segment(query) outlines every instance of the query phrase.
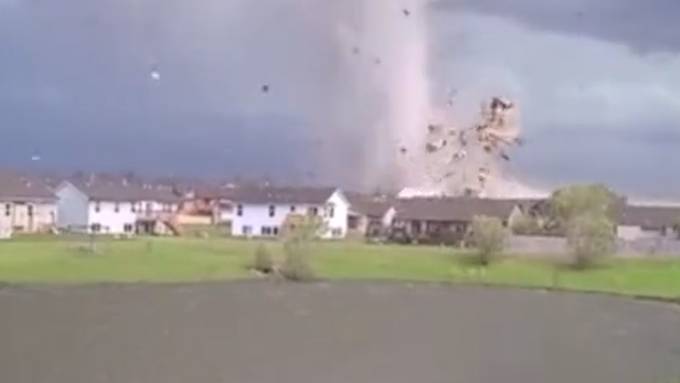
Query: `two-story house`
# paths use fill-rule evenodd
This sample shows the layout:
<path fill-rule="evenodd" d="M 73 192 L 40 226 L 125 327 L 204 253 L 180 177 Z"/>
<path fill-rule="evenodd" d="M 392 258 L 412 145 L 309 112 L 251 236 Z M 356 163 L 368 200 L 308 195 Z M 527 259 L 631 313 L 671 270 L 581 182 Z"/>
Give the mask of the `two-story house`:
<path fill-rule="evenodd" d="M 140 184 L 132 184 L 124 181 L 112 182 L 73 182 L 65 181 L 57 188 L 59 220 L 57 225 L 61 228 L 76 231 L 100 234 L 177 234 L 177 228 L 173 220 L 178 209 L 180 198 L 173 193 L 172 188 Z"/>
<path fill-rule="evenodd" d="M 34 177 L 27 177 L 3 171 L 0 175 L 0 228 L 4 233 L 19 232 L 29 233 L 46 232 L 50 230 L 55 226 L 57 217 L 57 198 L 45 183 Z"/>
<path fill-rule="evenodd" d="M 232 217 L 232 236 L 238 236 L 275 237 L 281 234 L 283 228 L 287 221 L 295 217 L 306 216 L 317 217 L 322 223 L 323 231 L 318 234 L 323 238 L 344 238 L 347 233 L 347 223 L 349 204 L 342 191 L 336 188 L 286 187 L 259 187 L 255 188 L 242 188 L 233 194 L 232 199 L 233 210 Z"/>

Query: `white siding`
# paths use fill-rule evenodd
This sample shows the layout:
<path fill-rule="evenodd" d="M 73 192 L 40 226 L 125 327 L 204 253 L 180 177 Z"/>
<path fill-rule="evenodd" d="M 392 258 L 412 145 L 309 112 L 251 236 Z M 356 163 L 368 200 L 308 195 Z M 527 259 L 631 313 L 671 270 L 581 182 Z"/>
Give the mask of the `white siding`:
<path fill-rule="evenodd" d="M 235 203 L 232 215 L 232 236 L 262 236 L 262 227 L 269 228 L 278 228 L 279 231 L 284 223 L 286 218 L 291 212 L 291 206 L 295 206 L 295 214 L 302 215 L 306 215 L 312 207 L 316 207 L 319 215 L 323 217 L 325 225 L 328 230 L 322 234 L 323 238 L 344 238 L 347 233 L 347 224 L 349 204 L 343 194 L 336 191 L 327 202 L 321 205 L 305 204 L 274 204 L 274 213 L 273 217 L 269 215 L 270 204 L 241 204 Z M 333 217 L 330 216 L 330 207 L 332 203 L 333 209 Z M 237 214 L 241 205 L 242 215 Z M 245 233 L 249 230 L 249 234 Z"/>
<path fill-rule="evenodd" d="M 57 209 L 57 226 L 60 228 L 79 228 L 84 229 L 88 224 L 88 198 L 74 186 L 68 182 L 59 187 L 56 193 L 58 198 Z"/>
<path fill-rule="evenodd" d="M 260 236 L 262 232 L 262 227 L 278 228 L 279 231 L 287 216 L 291 211 L 291 204 L 282 204 L 274 205 L 274 216 L 270 217 L 269 211 L 270 205 L 266 204 L 262 205 L 258 204 L 240 204 L 242 211 L 242 216 L 237 214 L 238 209 L 237 204 L 234 211 L 232 223 L 232 235 L 237 236 L 243 236 L 247 235 L 244 229 L 250 227 L 250 235 L 255 236 Z M 307 211 L 304 206 L 296 205 L 296 214 L 301 214 Z"/>
<path fill-rule="evenodd" d="M 88 205 L 88 226 L 91 230 L 94 225 L 100 225 L 101 229 L 100 233 L 105 234 L 121 234 L 126 233 L 125 226 L 130 225 L 133 229 L 136 221 L 136 214 L 132 211 L 130 202 L 96 201 L 90 201 Z M 116 212 L 116 205 L 118 208 Z"/>
<path fill-rule="evenodd" d="M 332 194 L 327 203 L 327 207 L 324 216 L 324 220 L 328 229 L 323 235 L 324 238 L 343 238 L 347 235 L 348 225 L 349 203 L 342 193 L 337 191 Z M 330 206 L 333 206 L 333 213 L 332 218 L 330 215 Z"/>

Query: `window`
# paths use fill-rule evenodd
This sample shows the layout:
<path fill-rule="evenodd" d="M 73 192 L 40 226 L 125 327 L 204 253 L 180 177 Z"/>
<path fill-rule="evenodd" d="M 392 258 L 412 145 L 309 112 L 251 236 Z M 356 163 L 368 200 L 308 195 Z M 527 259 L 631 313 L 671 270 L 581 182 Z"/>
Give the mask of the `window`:
<path fill-rule="evenodd" d="M 136 211 L 136 204 L 133 202 L 130 203 L 131 208 L 131 212 L 135 213 Z"/>
<path fill-rule="evenodd" d="M 94 209 L 96 213 L 100 212 L 101 208 L 100 203 L 101 202 L 97 201 L 95 203 Z"/>
<path fill-rule="evenodd" d="M 343 230 L 340 228 L 336 228 L 332 229 L 332 236 L 336 238 L 342 237 L 343 235 Z"/>
<path fill-rule="evenodd" d="M 272 229 L 272 233 L 274 236 L 278 236 L 279 234 L 279 228 L 277 227 L 273 227 Z"/>
<path fill-rule="evenodd" d="M 8 217 L 11 215 L 11 205 L 9 204 L 5 204 L 5 216 Z"/>
<path fill-rule="evenodd" d="M 243 225 L 245 226 L 242 226 L 242 234 L 248 236 L 252 234 L 252 227 L 247 225 Z"/>
<path fill-rule="evenodd" d="M 270 227 L 266 226 L 262 226 L 261 229 L 261 235 L 264 236 L 269 236 L 272 234 L 272 230 Z"/>
<path fill-rule="evenodd" d="M 131 224 L 125 224 L 124 227 L 124 232 L 127 233 L 131 233 L 133 230 L 133 225 Z"/>
<path fill-rule="evenodd" d="M 269 217 L 274 217 L 275 215 L 275 207 L 274 205 L 270 205 L 269 208 Z"/>
<path fill-rule="evenodd" d="M 34 215 L 34 209 L 33 205 L 28 205 L 27 208 L 27 214 L 30 218 L 31 217 Z"/>
<path fill-rule="evenodd" d="M 101 230 L 101 224 L 97 223 L 93 223 L 91 226 L 91 231 L 94 233 L 99 233 Z"/>
<path fill-rule="evenodd" d="M 239 204 L 237 207 L 237 216 L 239 216 L 239 217 L 243 215 L 243 206 Z"/>
<path fill-rule="evenodd" d="M 115 213 L 119 213 L 120 209 L 120 204 L 117 202 L 115 202 L 114 207 L 114 211 Z"/>
<path fill-rule="evenodd" d="M 147 202 L 146 205 L 146 212 L 149 213 L 152 211 L 153 206 L 151 202 Z"/>
<path fill-rule="evenodd" d="M 291 213 L 295 213 L 296 211 L 296 207 L 295 205 L 291 205 L 290 207 L 290 211 Z"/>
<path fill-rule="evenodd" d="M 311 207 L 309 211 L 311 216 L 317 216 L 318 214 L 318 207 Z"/>
<path fill-rule="evenodd" d="M 335 214 L 335 205 L 333 204 L 329 204 L 328 207 L 328 216 L 331 218 L 333 218 Z"/>

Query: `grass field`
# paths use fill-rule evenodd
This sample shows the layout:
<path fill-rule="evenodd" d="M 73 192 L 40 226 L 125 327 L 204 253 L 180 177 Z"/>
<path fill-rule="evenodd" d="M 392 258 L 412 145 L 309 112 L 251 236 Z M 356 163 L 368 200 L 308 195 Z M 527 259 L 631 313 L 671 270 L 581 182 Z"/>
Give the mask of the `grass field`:
<path fill-rule="evenodd" d="M 595 268 L 584 271 L 574 271 L 545 261 L 516 259 L 502 260 L 483 270 L 464 261 L 464 253 L 450 248 L 385 245 L 371 245 L 349 242 L 315 243 L 315 254 L 311 260 L 319 278 L 337 279 L 394 280 L 473 283 L 534 287 L 556 287 L 569 290 L 594 291 L 667 298 L 680 298 L 680 260 L 610 260 Z M 30 237 L 0 242 L 0 281 L 18 283 L 173 282 L 206 281 L 252 278 L 253 274 L 248 270 L 257 242 L 244 240 L 176 238 L 139 238 L 131 240 L 98 239 L 94 242 L 95 252 L 90 251 L 88 238 L 61 238 Z M 266 243 L 277 259 L 281 259 L 281 244 L 274 242 Z"/>

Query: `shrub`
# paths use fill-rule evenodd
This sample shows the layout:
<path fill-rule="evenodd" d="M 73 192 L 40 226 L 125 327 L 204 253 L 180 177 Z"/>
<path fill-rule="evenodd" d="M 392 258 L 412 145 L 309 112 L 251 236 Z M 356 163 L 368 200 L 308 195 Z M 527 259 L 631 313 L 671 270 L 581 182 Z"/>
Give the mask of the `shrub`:
<path fill-rule="evenodd" d="M 572 218 L 567 225 L 567 242 L 571 251 L 572 259 L 572 266 L 578 269 L 583 269 L 591 266 L 598 257 L 603 257 L 611 254 L 615 249 L 615 239 L 614 226 L 611 221 L 605 215 L 595 213 L 593 214 L 583 214 Z"/>
<path fill-rule="evenodd" d="M 293 229 L 287 231 L 284 246 L 285 259 L 280 271 L 283 277 L 292 281 L 308 281 L 314 279 L 314 273 L 309 260 L 312 250 L 312 243 L 322 230 L 322 224 L 318 218 L 314 217 L 300 217 Z"/>
<path fill-rule="evenodd" d="M 272 256 L 269 250 L 264 244 L 259 244 L 255 251 L 253 266 L 254 269 L 263 273 L 267 274 L 273 272 L 274 266 Z"/>
<path fill-rule="evenodd" d="M 511 227 L 513 234 L 520 235 L 535 235 L 542 234 L 542 229 L 537 219 L 528 215 L 524 214 L 519 217 L 513 222 Z"/>
<path fill-rule="evenodd" d="M 468 238 L 467 242 L 476 248 L 475 259 L 479 264 L 486 266 L 490 264 L 495 257 L 502 253 L 505 243 L 506 235 L 506 231 L 500 219 L 494 217 L 476 216 L 473 219 L 472 224 L 468 233 Z"/>
<path fill-rule="evenodd" d="M 297 239 L 287 241 L 284 245 L 285 259 L 280 271 L 282 276 L 288 280 L 300 282 L 314 280 L 314 272 L 309 262 L 310 244 L 304 240 Z"/>

